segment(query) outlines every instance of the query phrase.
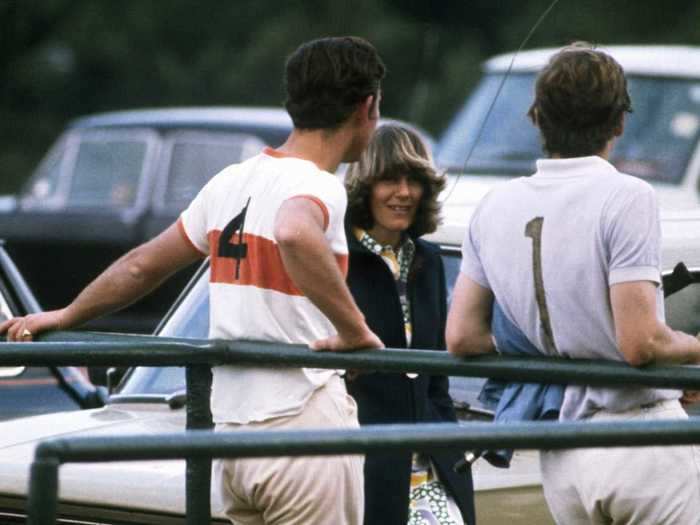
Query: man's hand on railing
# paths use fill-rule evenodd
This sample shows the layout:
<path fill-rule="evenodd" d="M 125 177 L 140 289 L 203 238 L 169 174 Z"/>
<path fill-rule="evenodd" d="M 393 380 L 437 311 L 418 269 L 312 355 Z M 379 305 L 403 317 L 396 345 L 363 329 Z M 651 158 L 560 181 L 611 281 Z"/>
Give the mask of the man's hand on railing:
<path fill-rule="evenodd" d="M 684 390 L 680 401 L 684 408 L 686 408 L 690 405 L 700 402 L 700 391 L 696 390 Z"/>
<path fill-rule="evenodd" d="M 311 349 L 317 351 L 333 351 L 337 352 L 350 351 L 365 349 L 380 349 L 385 347 L 381 340 L 367 327 L 363 332 L 346 335 L 337 334 L 328 338 L 318 340 L 310 344 Z"/>
<path fill-rule="evenodd" d="M 0 335 L 7 333 L 7 341 L 20 342 L 28 342 L 33 340 L 33 337 L 42 332 L 60 329 L 62 326 L 63 309 L 32 314 L 22 317 L 18 317 L 12 318 L 0 324 Z"/>

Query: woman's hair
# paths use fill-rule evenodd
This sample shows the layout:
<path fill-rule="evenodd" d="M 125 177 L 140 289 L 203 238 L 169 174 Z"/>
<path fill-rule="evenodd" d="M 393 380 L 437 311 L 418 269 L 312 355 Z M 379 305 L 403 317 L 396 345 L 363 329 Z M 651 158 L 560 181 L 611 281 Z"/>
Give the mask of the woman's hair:
<path fill-rule="evenodd" d="M 623 112 L 631 112 L 631 104 L 623 69 L 610 55 L 595 49 L 588 43 L 576 42 L 555 54 L 536 79 L 535 98 L 528 114 L 540 130 L 545 153 L 567 157 L 587 156 L 599 153 L 621 128 Z"/>
<path fill-rule="evenodd" d="M 408 234 L 415 238 L 435 231 L 441 222 L 440 211 L 441 206 L 437 199 L 445 184 L 445 178 L 437 172 L 433 165 L 432 158 L 427 146 L 416 132 L 404 126 L 396 124 L 386 124 L 377 128 L 367 148 L 358 161 L 350 165 L 345 177 L 345 184 L 348 194 L 348 205 L 347 216 L 353 226 L 369 230 L 375 223 L 371 212 L 370 199 L 373 186 L 380 181 L 405 176 L 420 183 L 423 190 L 413 223 L 408 229 Z"/>

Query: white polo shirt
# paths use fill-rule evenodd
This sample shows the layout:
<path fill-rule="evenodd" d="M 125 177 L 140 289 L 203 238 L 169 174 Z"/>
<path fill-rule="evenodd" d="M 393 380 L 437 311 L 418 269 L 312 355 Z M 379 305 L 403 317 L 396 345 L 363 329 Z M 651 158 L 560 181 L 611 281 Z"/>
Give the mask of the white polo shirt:
<path fill-rule="evenodd" d="M 282 203 L 291 198 L 309 198 L 324 212 L 326 238 L 343 273 L 347 273 L 348 256 L 343 221 L 347 200 L 345 189 L 335 175 L 320 170 L 311 161 L 285 156 L 267 147 L 263 153 L 240 164 L 230 166 L 211 179 L 181 216 L 179 223 L 182 234 L 198 250 L 211 258 L 210 297 L 210 338 L 255 340 L 303 344 L 333 335 L 336 331 L 330 322 L 293 283 L 285 270 L 273 232 L 275 217 Z M 246 423 L 299 413 L 313 392 L 337 372 L 330 370 L 291 368 L 263 368 L 247 366 L 219 366 L 213 368 L 212 411 L 215 423 Z"/>
<path fill-rule="evenodd" d="M 617 346 L 609 293 L 610 286 L 617 283 L 644 280 L 660 284 L 660 224 L 655 192 L 648 183 L 619 172 L 600 156 L 538 160 L 535 175 L 515 179 L 496 188 L 482 200 L 471 221 L 463 246 L 462 272 L 476 282 L 492 290 L 504 313 L 542 353 L 577 358 L 624 360 Z M 660 400 L 680 397 L 679 391 L 633 388 L 613 389 L 572 385 L 567 387 L 560 419 L 577 419 L 585 417 L 600 409 L 619 411 Z M 664 321 L 663 290 L 657 285 L 657 316 Z"/>

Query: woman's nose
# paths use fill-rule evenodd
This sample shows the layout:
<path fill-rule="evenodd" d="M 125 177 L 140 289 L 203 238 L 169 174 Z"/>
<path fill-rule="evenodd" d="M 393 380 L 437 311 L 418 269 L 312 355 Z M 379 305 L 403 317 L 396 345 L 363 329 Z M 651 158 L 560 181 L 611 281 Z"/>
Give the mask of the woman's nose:
<path fill-rule="evenodd" d="M 406 197 L 410 196 L 410 189 L 407 177 L 401 177 L 398 181 L 397 192 L 396 190 L 397 195 Z"/>

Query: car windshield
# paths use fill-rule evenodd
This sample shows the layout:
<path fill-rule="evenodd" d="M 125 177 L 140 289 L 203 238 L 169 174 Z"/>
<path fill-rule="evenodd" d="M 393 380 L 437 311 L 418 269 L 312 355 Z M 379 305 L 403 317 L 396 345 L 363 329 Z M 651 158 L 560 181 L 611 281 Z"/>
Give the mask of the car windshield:
<path fill-rule="evenodd" d="M 28 184 L 22 196 L 24 207 L 94 207 L 122 209 L 132 206 L 136 200 L 142 175 L 152 147 L 152 133 L 142 130 L 111 130 L 94 129 L 73 132 L 59 142 L 46 158 Z"/>
<path fill-rule="evenodd" d="M 227 166 L 242 161 L 260 152 L 266 144 L 261 139 L 254 135 L 239 133 L 210 132 L 182 132 L 174 135 L 170 143 L 171 152 L 168 171 L 167 184 L 162 201 L 164 205 L 179 210 L 184 209 L 211 177 Z"/>
<path fill-rule="evenodd" d="M 526 175 L 534 172 L 536 159 L 543 155 L 537 131 L 526 115 L 533 98 L 535 73 L 519 73 L 510 75 L 505 82 L 475 147 L 477 134 L 503 80 L 503 73 L 490 73 L 484 77 L 462 109 L 452 121 L 439 143 L 437 160 L 440 165 L 453 171 L 463 171 L 470 151 L 474 149 L 466 167 L 466 172 L 497 175 Z M 626 116 L 624 135 L 616 142 L 611 160 L 620 170 L 653 182 L 681 184 L 697 142 L 700 128 L 700 80 L 646 77 L 628 75 L 628 85 L 634 111 Z"/>
<path fill-rule="evenodd" d="M 209 296 L 208 292 L 209 268 L 200 273 L 186 295 L 174 310 L 159 332 L 160 336 L 203 339 L 208 337 L 209 315 Z M 185 370 L 181 367 L 135 367 L 117 391 L 120 396 L 161 395 L 166 395 L 181 391 L 185 388 Z M 470 378 L 452 377 L 450 391 L 454 399 L 461 402 L 479 406 L 476 397 L 484 380 L 479 378 Z M 460 257 L 459 250 L 443 251 L 443 256 L 449 300 L 459 271 Z"/>

